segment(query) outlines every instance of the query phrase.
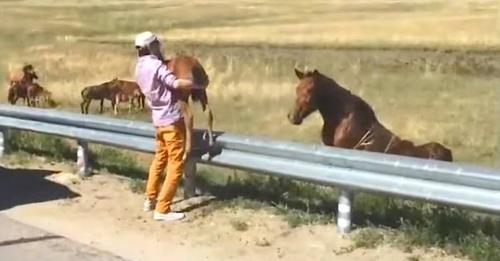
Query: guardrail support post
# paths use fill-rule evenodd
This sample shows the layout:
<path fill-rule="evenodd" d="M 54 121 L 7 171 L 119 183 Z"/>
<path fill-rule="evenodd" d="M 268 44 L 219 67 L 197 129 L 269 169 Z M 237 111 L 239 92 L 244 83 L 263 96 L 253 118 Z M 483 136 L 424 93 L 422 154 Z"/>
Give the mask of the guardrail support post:
<path fill-rule="evenodd" d="M 346 189 L 342 189 L 344 190 L 341 190 L 340 195 L 338 202 L 337 228 L 338 233 L 341 234 L 345 234 L 350 232 L 351 226 L 351 208 L 353 200 L 353 195 L 352 191 Z"/>
<path fill-rule="evenodd" d="M 196 196 L 196 186 L 195 182 L 197 169 L 196 162 L 197 162 L 196 158 L 191 157 L 187 159 L 185 164 L 184 171 L 184 198 L 187 199 Z"/>
<path fill-rule="evenodd" d="M 0 128 L 0 157 L 2 157 L 7 151 L 7 129 L 5 128 Z"/>
<path fill-rule="evenodd" d="M 89 176 L 90 172 L 90 168 L 88 160 L 88 145 L 86 141 L 78 140 L 77 154 L 77 158 L 78 174 L 82 177 L 84 177 Z"/>

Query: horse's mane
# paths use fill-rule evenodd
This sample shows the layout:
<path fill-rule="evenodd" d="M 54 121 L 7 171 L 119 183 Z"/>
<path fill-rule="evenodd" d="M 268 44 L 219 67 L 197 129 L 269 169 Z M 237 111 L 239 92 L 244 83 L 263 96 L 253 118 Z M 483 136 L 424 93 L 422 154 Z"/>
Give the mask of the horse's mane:
<path fill-rule="evenodd" d="M 304 76 L 308 77 L 312 77 L 318 84 L 318 86 L 322 89 L 319 91 L 327 93 L 332 93 L 332 90 L 335 95 L 350 95 L 351 91 L 343 87 L 339 84 L 332 78 L 325 75 L 316 70 L 312 71 L 305 71 Z"/>
<path fill-rule="evenodd" d="M 321 73 L 316 70 L 312 72 L 307 72 L 303 75 L 313 77 L 321 93 L 321 97 L 326 97 L 322 101 L 324 106 L 330 107 L 335 105 L 336 107 L 346 105 L 353 106 L 360 110 L 370 114 L 376 119 L 375 113 L 372 108 L 367 102 L 357 95 L 354 94 L 349 90 L 343 87 L 337 83 L 334 79 L 327 76 Z"/>

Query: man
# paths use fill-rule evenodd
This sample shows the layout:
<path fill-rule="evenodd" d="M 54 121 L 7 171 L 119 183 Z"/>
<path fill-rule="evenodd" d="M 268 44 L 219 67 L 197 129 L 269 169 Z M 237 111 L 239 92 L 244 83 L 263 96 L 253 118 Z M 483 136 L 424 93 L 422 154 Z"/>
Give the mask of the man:
<path fill-rule="evenodd" d="M 154 210 L 153 218 L 156 220 L 171 221 L 183 219 L 185 214 L 171 211 L 171 204 L 183 171 L 184 163 L 183 159 L 185 138 L 185 127 L 179 105 L 173 94 L 177 88 L 187 90 L 200 87 L 194 85 L 191 79 L 179 79 L 165 66 L 161 43 L 156 35 L 150 32 L 142 32 L 135 37 L 135 45 L 138 52 L 138 59 L 135 74 L 136 80 L 146 98 L 147 104 L 151 108 L 153 124 L 156 130 L 156 152 L 149 171 L 146 190 L 146 199 L 144 203 L 144 211 Z M 167 166 L 167 173 L 160 191 L 161 174 Z"/>

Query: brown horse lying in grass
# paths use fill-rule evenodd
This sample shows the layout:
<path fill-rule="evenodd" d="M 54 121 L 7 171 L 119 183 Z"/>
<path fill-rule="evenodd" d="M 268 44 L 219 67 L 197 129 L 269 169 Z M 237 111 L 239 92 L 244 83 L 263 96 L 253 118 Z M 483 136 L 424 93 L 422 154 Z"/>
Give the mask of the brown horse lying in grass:
<path fill-rule="evenodd" d="M 80 105 L 81 105 L 81 114 L 88 114 L 89 107 L 92 100 L 100 100 L 100 108 L 99 112 L 103 114 L 103 104 L 105 99 L 106 99 L 111 101 L 112 109 L 116 112 L 116 97 L 119 92 L 118 88 L 116 85 L 116 79 L 96 85 L 90 86 L 85 87 L 81 92 L 82 101 Z"/>
<path fill-rule="evenodd" d="M 30 86 L 34 84 L 34 80 L 39 78 L 31 64 L 23 66 L 22 73 L 18 73 L 13 71 L 9 67 L 9 75 L 8 80 L 9 78 L 8 102 L 14 106 L 19 98 L 23 98 L 24 102 L 29 106 L 32 104 L 29 99 L 28 90 Z"/>
<path fill-rule="evenodd" d="M 116 99 L 115 114 L 116 116 L 118 113 L 118 105 L 120 102 L 129 101 L 129 114 L 135 106 L 134 101 L 137 101 L 138 107 L 140 109 L 145 109 L 145 96 L 141 91 L 139 85 L 133 81 L 119 80 L 115 78 L 111 83 L 118 88 L 118 92 L 115 98 Z"/>
<path fill-rule="evenodd" d="M 213 134 L 213 115 L 208 103 L 208 97 L 206 92 L 206 88 L 209 83 L 209 78 L 204 69 L 197 59 L 191 56 L 183 55 L 178 55 L 171 59 L 166 61 L 167 66 L 178 78 L 193 79 L 195 84 L 205 87 L 204 89 L 198 89 L 190 91 L 186 91 L 180 90 L 176 91 L 176 96 L 179 100 L 186 128 L 186 141 L 184 159 L 188 156 L 191 151 L 192 144 L 193 122 L 193 115 L 189 106 L 189 96 L 193 102 L 199 102 L 203 111 L 207 117 L 208 125 L 208 137 L 209 145 L 212 146 L 214 142 L 212 132 Z"/>
<path fill-rule="evenodd" d="M 325 145 L 345 148 L 371 151 L 447 161 L 452 161 L 452 151 L 440 144 L 433 142 L 417 146 L 410 141 L 401 139 L 386 128 L 379 122 L 372 108 L 363 100 L 342 87 L 333 80 L 315 70 L 311 72 L 302 72 L 295 69 L 296 74 L 300 81 L 296 89 L 296 99 L 294 108 L 288 115 L 289 121 L 295 125 L 300 125 L 303 119 L 318 109 L 324 121 L 322 132 L 322 140 Z"/>

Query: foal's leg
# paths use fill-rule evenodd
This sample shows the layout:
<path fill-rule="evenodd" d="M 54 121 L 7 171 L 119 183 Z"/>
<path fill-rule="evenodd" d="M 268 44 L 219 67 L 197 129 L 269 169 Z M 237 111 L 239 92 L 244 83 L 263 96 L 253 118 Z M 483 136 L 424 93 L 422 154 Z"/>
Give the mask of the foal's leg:
<path fill-rule="evenodd" d="M 184 123 L 186 131 L 186 136 L 185 151 L 183 156 L 183 160 L 186 160 L 190 153 L 191 153 L 192 145 L 193 120 L 193 116 L 189 108 L 189 104 L 183 101 L 179 101 L 183 118 Z"/>
<path fill-rule="evenodd" d="M 197 95 L 203 111 L 206 117 L 207 121 L 208 140 L 210 148 L 212 145 L 213 147 L 214 142 L 213 133 L 213 114 L 211 109 L 208 103 L 208 97 L 206 91 L 203 91 Z"/>
<path fill-rule="evenodd" d="M 213 146 L 214 142 L 213 133 L 213 115 L 212 111 L 210 107 L 207 102 L 207 104 L 205 104 L 203 110 L 206 116 L 207 120 L 208 129 L 208 133 L 209 137 L 208 136 L 209 146 Z"/>

